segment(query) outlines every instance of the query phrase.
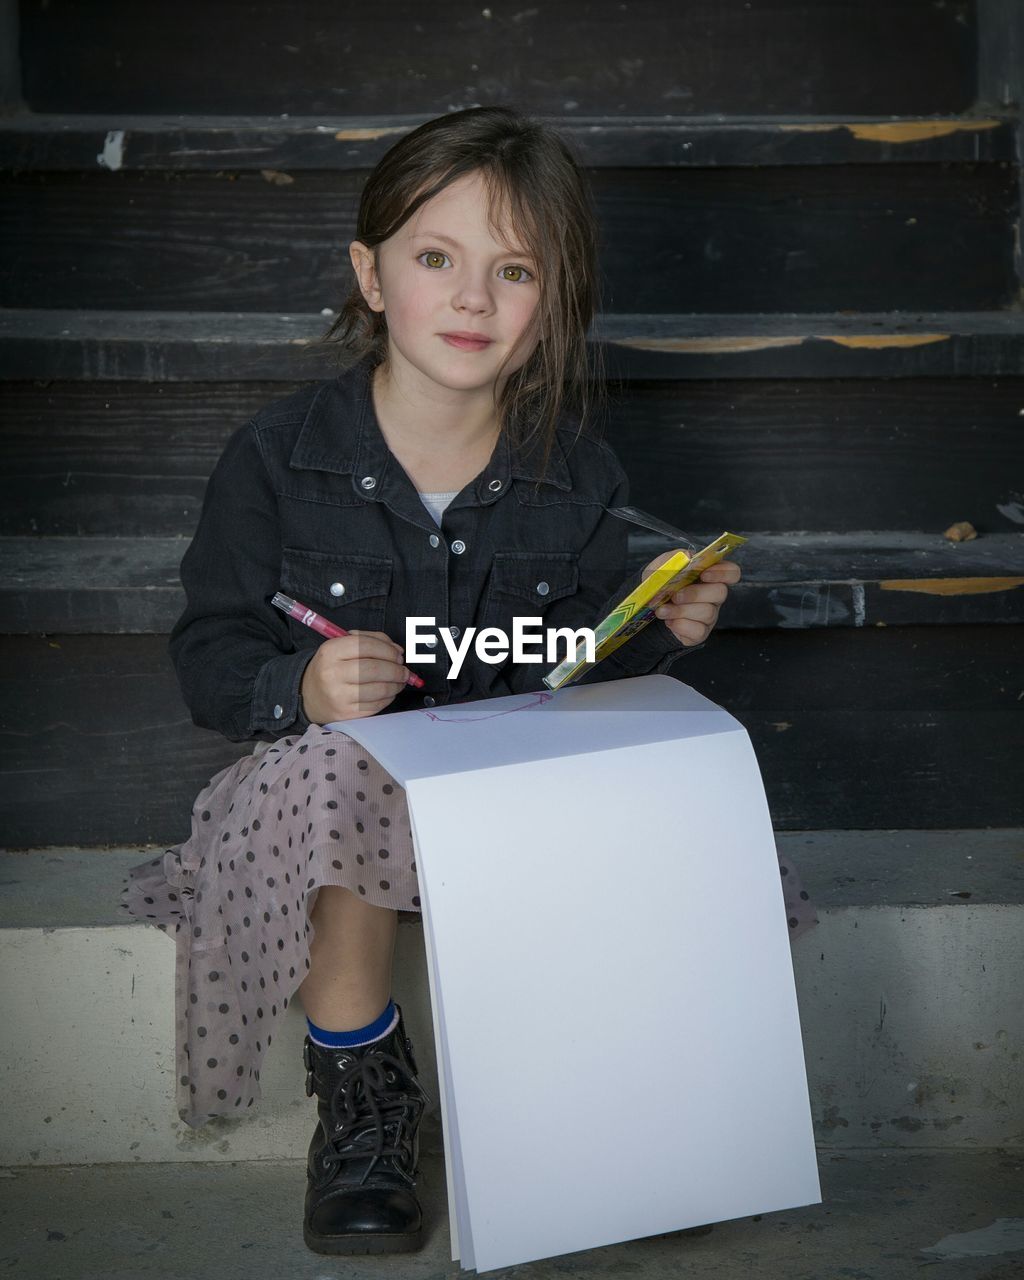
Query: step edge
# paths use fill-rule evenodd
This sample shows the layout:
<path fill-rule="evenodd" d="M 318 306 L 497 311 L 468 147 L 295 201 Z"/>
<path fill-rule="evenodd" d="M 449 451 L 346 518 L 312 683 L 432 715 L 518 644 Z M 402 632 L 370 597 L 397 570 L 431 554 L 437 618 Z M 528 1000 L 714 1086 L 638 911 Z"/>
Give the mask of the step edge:
<path fill-rule="evenodd" d="M 884 911 L 927 911 L 942 907 L 962 910 L 979 907 L 1015 910 L 1024 905 L 1024 827 L 1005 828 L 834 830 L 775 832 L 777 850 L 792 857 L 813 902 L 821 913 Z M 127 867 L 160 857 L 173 844 L 141 846 L 46 846 L 30 849 L 0 849 L 0 876 L 6 881 L 12 870 L 29 873 L 20 894 L 12 893 L 9 881 L 0 909 L 0 933 L 18 929 L 89 929 L 141 924 L 120 907 L 119 894 Z M 67 876 L 90 905 L 67 917 Z M 930 877 L 931 891 L 920 893 L 920 877 Z M 849 883 L 849 869 L 859 872 Z M 970 898 L 958 896 L 968 890 Z"/>
<path fill-rule="evenodd" d="M 542 115 L 538 118 L 571 141 L 586 168 L 759 166 L 885 163 L 999 163 L 1014 159 L 1015 112 L 988 111 L 976 114 L 846 115 L 839 113 L 816 114 L 590 115 Z M 23 111 L 0 118 L 0 156 L 20 173 L 66 170 L 104 168 L 127 171 L 202 170 L 257 171 L 267 166 L 267 156 L 296 170 L 355 170 L 369 168 L 392 141 L 432 118 L 430 113 L 355 115 L 205 115 L 182 113 L 39 113 Z M 682 145 L 652 158 L 638 153 L 637 139 L 656 146 Z M 318 155 L 287 155 L 289 145 L 326 143 Z M 232 145 L 221 154 L 214 143 L 225 134 Z M 712 148 L 725 144 L 726 155 L 716 160 Z M 195 138 L 194 155 L 182 143 Z"/>

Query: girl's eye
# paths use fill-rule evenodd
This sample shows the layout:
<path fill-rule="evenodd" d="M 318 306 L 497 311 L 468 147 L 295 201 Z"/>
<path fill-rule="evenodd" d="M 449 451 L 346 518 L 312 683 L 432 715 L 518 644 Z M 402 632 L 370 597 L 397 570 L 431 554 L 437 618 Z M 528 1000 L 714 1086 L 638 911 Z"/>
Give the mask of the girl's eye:
<path fill-rule="evenodd" d="M 501 269 L 502 279 L 512 283 L 524 283 L 534 278 L 531 272 L 525 267 L 515 264 L 510 264 Z M 450 262 L 449 256 L 441 251 L 428 250 L 420 254 L 417 259 L 429 268 L 435 270 L 442 269 L 446 263 Z"/>
<path fill-rule="evenodd" d="M 533 278 L 531 273 L 525 267 L 518 265 L 510 265 L 502 268 L 503 278 L 514 283 L 525 282 Z M 507 272 L 520 273 L 511 277 L 503 274 Z"/>

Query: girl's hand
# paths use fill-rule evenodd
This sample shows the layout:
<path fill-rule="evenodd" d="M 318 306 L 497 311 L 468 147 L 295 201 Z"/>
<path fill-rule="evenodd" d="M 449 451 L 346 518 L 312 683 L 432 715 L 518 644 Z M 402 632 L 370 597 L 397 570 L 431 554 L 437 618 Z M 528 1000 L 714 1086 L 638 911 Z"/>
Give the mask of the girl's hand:
<path fill-rule="evenodd" d="M 698 581 L 676 591 L 665 604 L 659 606 L 655 613 L 684 646 L 699 645 L 705 641 L 716 624 L 720 608 L 727 598 L 728 588 L 740 580 L 741 572 L 737 562 L 724 560 L 702 572 Z M 670 558 L 674 552 L 669 551 L 650 562 L 643 571 L 644 579 L 655 569 Z"/>
<path fill-rule="evenodd" d="M 404 686 L 410 673 L 405 665 L 402 649 L 384 633 L 354 630 L 345 636 L 327 639 L 319 646 L 304 672 L 300 692 L 306 716 L 312 723 L 323 724 L 338 720 L 372 716 L 391 703 Z"/>

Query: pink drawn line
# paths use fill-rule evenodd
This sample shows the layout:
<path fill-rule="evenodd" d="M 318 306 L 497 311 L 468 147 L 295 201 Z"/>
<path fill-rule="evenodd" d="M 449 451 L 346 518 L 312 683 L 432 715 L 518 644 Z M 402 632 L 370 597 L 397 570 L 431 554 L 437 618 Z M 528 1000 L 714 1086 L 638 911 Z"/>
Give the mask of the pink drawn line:
<path fill-rule="evenodd" d="M 533 709 L 552 699 L 555 695 L 551 692 L 540 692 L 535 695 L 535 701 L 485 715 L 480 715 L 469 717 L 443 717 L 426 708 L 418 709 L 420 713 L 439 723 L 470 723 L 512 714 L 522 711 Z"/>

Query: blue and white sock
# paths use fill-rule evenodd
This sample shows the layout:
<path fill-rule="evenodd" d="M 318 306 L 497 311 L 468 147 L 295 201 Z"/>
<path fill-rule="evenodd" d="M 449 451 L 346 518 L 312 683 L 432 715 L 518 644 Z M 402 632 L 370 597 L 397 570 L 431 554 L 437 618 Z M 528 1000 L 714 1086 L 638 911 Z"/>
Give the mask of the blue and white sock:
<path fill-rule="evenodd" d="M 310 1039 L 319 1046 L 331 1048 L 354 1047 L 365 1045 L 377 1041 L 390 1033 L 398 1022 L 398 1011 L 392 999 L 388 1004 L 380 1016 L 364 1027 L 348 1031 L 332 1031 L 319 1027 L 307 1017 L 307 1026 Z"/>

